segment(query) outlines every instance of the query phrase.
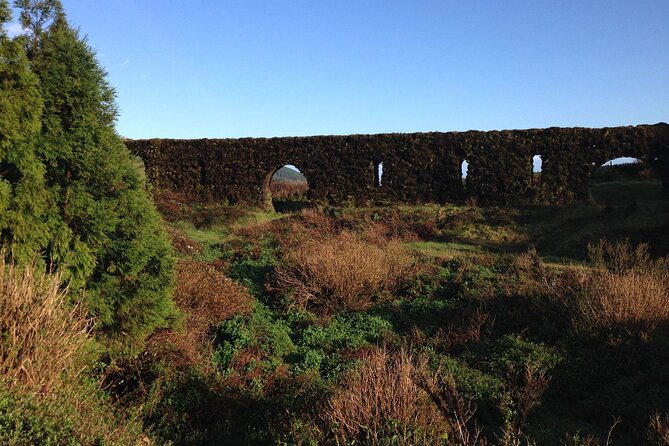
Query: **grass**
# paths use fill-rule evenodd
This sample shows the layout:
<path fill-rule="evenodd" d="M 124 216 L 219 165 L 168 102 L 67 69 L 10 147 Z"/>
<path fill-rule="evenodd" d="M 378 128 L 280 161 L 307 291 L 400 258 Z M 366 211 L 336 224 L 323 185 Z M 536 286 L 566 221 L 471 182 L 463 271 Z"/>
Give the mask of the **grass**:
<path fill-rule="evenodd" d="M 10 262 L 6 264 L 4 254 L 0 259 L 0 445 L 136 445 L 150 443 L 137 419 L 115 407 L 100 388 L 98 379 L 90 368 L 95 361 L 95 343 L 90 334 L 91 322 L 62 285 L 59 276 L 50 275 L 38 270 L 32 265 L 19 267 Z"/>
<path fill-rule="evenodd" d="M 415 271 L 414 260 L 397 241 L 385 241 L 380 247 L 351 232 L 343 231 L 335 236 L 307 241 L 285 256 L 287 264 L 279 266 L 275 273 L 275 286 L 280 293 L 289 293 L 297 306 L 314 310 L 324 314 L 329 314 L 339 311 L 358 311 L 370 308 L 377 302 L 386 298 L 399 288 Z"/>
<path fill-rule="evenodd" d="M 484 208 L 436 204 L 352 208 L 315 206 L 285 215 L 219 205 L 187 205 L 171 199 L 169 209 L 179 215 L 170 225 L 184 267 L 177 294 L 185 318 L 181 332 L 159 334 L 142 356 L 118 367 L 112 392 L 129 410 L 138 412 L 155 443 L 194 444 L 383 444 L 593 445 L 605 443 L 615 416 L 622 421 L 611 433 L 615 445 L 663 444 L 669 410 L 669 324 L 664 297 L 666 241 L 667 203 L 645 183 L 593 184 L 593 200 L 569 207 Z M 190 358 L 163 351 L 167 342 L 192 346 Z M 640 238 L 648 238 L 649 246 L 638 248 Z"/>
<path fill-rule="evenodd" d="M 416 372 L 413 358 L 404 350 L 394 353 L 382 348 L 375 348 L 366 353 L 362 360 L 362 366 L 354 371 L 341 387 L 336 390 L 324 404 L 319 416 L 337 443 L 350 443 L 376 445 L 396 444 L 401 445 L 429 444 L 434 445 L 446 444 L 449 432 L 453 429 L 442 419 L 437 408 L 426 392 L 415 383 Z"/>
<path fill-rule="evenodd" d="M 449 259 L 462 254 L 471 253 L 480 253 L 484 252 L 482 248 L 478 246 L 461 243 L 449 242 L 419 241 L 421 242 L 411 242 L 407 245 L 418 252 L 430 256 L 445 259 Z"/>
<path fill-rule="evenodd" d="M 6 264 L 3 256 L 0 255 L 0 334 L 0 378 L 4 384 L 12 387 L 17 386 L 26 391 L 49 394 L 60 381 L 61 375 L 75 368 L 78 355 L 89 340 L 89 333 L 92 323 L 84 317 L 84 313 L 78 305 L 72 306 L 68 304 L 66 291 L 61 290 L 60 279 L 56 276 L 50 276 L 38 271 L 32 266 L 21 268 L 12 263 Z"/>

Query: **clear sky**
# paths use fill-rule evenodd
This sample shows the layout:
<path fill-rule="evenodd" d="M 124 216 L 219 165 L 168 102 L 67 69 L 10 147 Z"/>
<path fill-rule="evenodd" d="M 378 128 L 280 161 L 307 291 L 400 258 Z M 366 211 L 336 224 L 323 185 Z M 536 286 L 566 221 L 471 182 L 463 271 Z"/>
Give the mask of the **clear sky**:
<path fill-rule="evenodd" d="M 119 96 L 118 133 L 131 138 L 162 137 L 179 138 L 265 136 L 502 129 L 560 126 L 611 126 L 669 121 L 669 0 L 486 0 L 375 0 L 190 0 L 62 0 L 71 23 L 87 35 Z"/>

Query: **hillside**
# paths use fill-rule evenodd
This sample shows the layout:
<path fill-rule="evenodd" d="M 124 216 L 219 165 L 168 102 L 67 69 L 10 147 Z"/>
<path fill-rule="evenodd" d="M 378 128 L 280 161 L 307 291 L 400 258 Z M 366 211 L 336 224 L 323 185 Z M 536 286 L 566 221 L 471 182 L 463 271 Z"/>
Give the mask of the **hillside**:
<path fill-rule="evenodd" d="M 290 167 L 284 166 L 279 169 L 273 174 L 272 179 L 273 180 L 295 181 L 298 182 L 306 182 L 306 178 L 298 171 Z"/>
<path fill-rule="evenodd" d="M 486 208 L 459 205 L 377 206 L 362 208 L 308 208 L 295 213 L 277 214 L 224 206 L 192 207 L 173 193 L 156 195 L 180 254 L 179 303 L 187 317 L 186 332 L 158 336 L 150 356 L 164 358 L 150 366 L 181 370 L 168 381 L 154 380 L 149 392 L 151 412 L 144 415 L 161 443 L 191 433 L 178 444 L 335 444 L 470 445 L 477 430 L 491 445 L 528 444 L 564 446 L 604 444 L 609 431 L 617 446 L 640 445 L 669 432 L 667 389 L 655 386 L 669 371 L 669 313 L 667 268 L 669 207 L 657 180 L 593 183 L 591 202 L 569 207 Z M 200 338 L 195 349 L 185 340 L 206 308 L 225 307 L 224 321 L 209 313 L 210 338 Z M 224 277 L 236 285 L 214 305 L 206 297 Z M 178 348 L 167 353 L 165 339 Z M 144 372 L 132 378 L 146 383 Z M 141 397 L 132 404 L 146 405 Z"/>

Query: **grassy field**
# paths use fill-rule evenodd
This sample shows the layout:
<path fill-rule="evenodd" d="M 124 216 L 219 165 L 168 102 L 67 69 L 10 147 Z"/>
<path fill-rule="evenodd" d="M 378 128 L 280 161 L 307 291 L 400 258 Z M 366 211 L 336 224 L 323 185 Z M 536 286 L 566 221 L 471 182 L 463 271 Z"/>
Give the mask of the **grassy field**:
<path fill-rule="evenodd" d="M 590 201 L 569 207 L 484 208 L 452 205 L 376 206 L 353 208 L 311 207 L 294 212 L 276 213 L 211 204 L 194 206 L 169 193 L 155 195 L 180 257 L 176 296 L 184 317 L 180 329 L 156 333 L 146 353 L 117 367 L 106 382 L 114 398 L 141 420 L 154 442 L 175 444 L 522 445 L 614 445 L 667 444 L 669 403 L 669 281 L 666 236 L 669 212 L 659 184 L 651 181 L 592 184 Z"/>

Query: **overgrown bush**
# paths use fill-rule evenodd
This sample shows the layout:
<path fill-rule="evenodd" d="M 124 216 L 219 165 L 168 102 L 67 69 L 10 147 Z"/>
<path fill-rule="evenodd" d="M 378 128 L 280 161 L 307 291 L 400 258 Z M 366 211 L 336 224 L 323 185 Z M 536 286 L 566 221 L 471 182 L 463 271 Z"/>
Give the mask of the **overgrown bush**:
<path fill-rule="evenodd" d="M 4 256 L 0 256 L 0 380 L 9 387 L 19 386 L 24 390 L 42 393 L 52 392 L 66 370 L 71 372 L 81 350 L 88 340 L 91 323 L 86 317 L 80 306 L 71 307 L 66 300 L 66 292 L 61 290 L 60 278 L 39 273 L 31 264 L 21 269 L 12 263 L 5 264 Z"/>
<path fill-rule="evenodd" d="M 298 307 L 314 309 L 322 314 L 328 314 L 338 311 L 361 311 L 369 308 L 377 301 L 391 296 L 392 292 L 398 289 L 403 282 L 416 271 L 414 259 L 398 241 L 387 241 L 381 246 L 368 242 L 351 231 L 343 231 L 338 234 L 322 240 L 307 240 L 293 251 L 287 254 L 286 264 L 278 267 L 274 276 L 276 288 L 282 292 L 291 292 L 295 303 Z"/>
<path fill-rule="evenodd" d="M 0 243 L 5 245 L 18 263 L 35 261 L 55 266 L 72 288 L 85 290 L 86 308 L 97 321 L 97 331 L 113 344 L 125 347 L 137 345 L 156 328 L 168 325 L 176 312 L 169 298 L 173 275 L 173 259 L 168 239 L 146 189 L 145 178 L 114 128 L 117 112 L 115 94 L 89 45 L 67 22 L 60 1 L 21 0 L 15 3 L 21 11 L 22 25 L 30 31 L 30 37 L 8 39 L 4 30 L 0 32 L 0 107 Z M 0 1 L 0 21 L 4 24 L 10 17 L 7 1 Z"/>
<path fill-rule="evenodd" d="M 327 401 L 320 412 L 321 420 L 339 444 L 400 445 L 428 444 L 433 445 L 445 444 L 449 430 L 434 404 L 427 395 L 414 381 L 415 372 L 412 357 L 406 352 L 392 353 L 383 348 L 371 349 L 362 360 L 362 364 Z"/>
<path fill-rule="evenodd" d="M 161 330 L 151 336 L 148 342 L 150 350 L 170 355 L 175 366 L 197 365 L 206 369 L 211 366 L 210 359 L 215 328 L 223 321 L 234 316 L 248 313 L 251 308 L 251 297 L 246 289 L 216 270 L 205 262 L 190 260 L 179 260 L 177 267 L 177 285 L 174 295 L 175 302 L 184 316 L 183 326 L 176 330 L 172 329 Z"/>
<path fill-rule="evenodd" d="M 94 379 L 90 379 L 87 369 L 90 359 L 92 340 L 89 334 L 91 323 L 80 306 L 70 304 L 67 291 L 62 289 L 59 277 L 45 274 L 36 270 L 34 266 L 17 267 L 12 263 L 7 264 L 0 255 L 0 444 L 15 445 L 116 445 L 139 444 L 149 440 L 142 433 L 140 424 L 115 411 Z"/>
<path fill-rule="evenodd" d="M 585 283 L 585 288 L 578 305 L 578 314 L 581 324 L 591 327 L 609 329 L 624 329 L 633 331 L 654 329 L 658 324 L 669 323 L 669 263 L 666 259 L 652 260 L 649 255 L 647 245 L 632 246 L 626 241 L 615 243 L 603 241 L 596 245 L 590 245 L 589 250 L 590 257 L 596 269 Z"/>

